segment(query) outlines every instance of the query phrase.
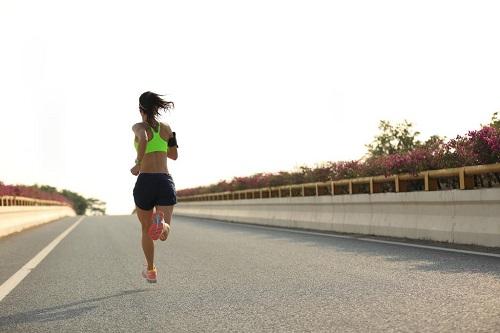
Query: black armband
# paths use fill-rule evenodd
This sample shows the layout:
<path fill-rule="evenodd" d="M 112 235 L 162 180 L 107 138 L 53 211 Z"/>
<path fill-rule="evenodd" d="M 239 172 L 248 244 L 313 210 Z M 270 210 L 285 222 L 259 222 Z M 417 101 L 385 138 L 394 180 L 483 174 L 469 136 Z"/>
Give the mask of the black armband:
<path fill-rule="evenodd" d="M 177 149 L 178 147 L 176 137 L 176 133 L 174 132 L 172 132 L 173 136 L 168 140 L 168 147 L 174 147 L 174 145 Z"/>

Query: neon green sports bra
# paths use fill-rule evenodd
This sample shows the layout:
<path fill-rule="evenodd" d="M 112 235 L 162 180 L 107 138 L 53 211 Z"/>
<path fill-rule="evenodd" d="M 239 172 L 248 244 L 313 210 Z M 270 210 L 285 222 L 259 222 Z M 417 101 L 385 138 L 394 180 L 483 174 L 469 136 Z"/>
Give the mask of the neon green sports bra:
<path fill-rule="evenodd" d="M 156 133 L 152 127 L 151 127 L 153 134 L 153 138 L 147 142 L 146 150 L 145 153 L 160 152 L 167 152 L 168 150 L 168 146 L 167 141 L 164 140 L 160 135 L 160 129 L 161 125 L 159 122 L 158 126 L 158 130 Z M 136 151 L 138 148 L 138 142 L 134 140 L 134 144 Z"/>

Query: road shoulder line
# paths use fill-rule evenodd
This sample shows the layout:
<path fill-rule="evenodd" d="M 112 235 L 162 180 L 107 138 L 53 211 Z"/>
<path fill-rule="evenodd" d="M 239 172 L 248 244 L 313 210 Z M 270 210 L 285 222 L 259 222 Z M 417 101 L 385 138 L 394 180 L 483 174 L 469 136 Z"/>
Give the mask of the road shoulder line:
<path fill-rule="evenodd" d="M 73 224 L 65 230 L 29 261 L 20 269 L 15 273 L 0 286 L 0 302 L 35 268 L 73 229 L 81 223 L 85 216 L 82 216 Z"/>

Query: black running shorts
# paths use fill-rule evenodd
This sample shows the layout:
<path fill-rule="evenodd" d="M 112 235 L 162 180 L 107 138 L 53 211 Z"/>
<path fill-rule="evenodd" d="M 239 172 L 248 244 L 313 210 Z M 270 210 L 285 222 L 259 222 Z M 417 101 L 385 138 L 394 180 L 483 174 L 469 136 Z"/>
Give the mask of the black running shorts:
<path fill-rule="evenodd" d="M 155 205 L 168 206 L 176 204 L 176 194 L 175 185 L 170 174 L 164 173 L 140 173 L 138 177 L 133 191 L 134 201 L 137 207 L 144 210 L 151 210 Z"/>

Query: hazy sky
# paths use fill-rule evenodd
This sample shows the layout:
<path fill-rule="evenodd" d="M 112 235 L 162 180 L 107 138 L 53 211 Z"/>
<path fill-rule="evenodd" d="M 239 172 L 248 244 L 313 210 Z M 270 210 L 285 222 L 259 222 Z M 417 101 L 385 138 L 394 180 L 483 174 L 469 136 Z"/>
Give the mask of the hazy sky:
<path fill-rule="evenodd" d="M 10 184 L 48 184 L 107 201 L 108 213 L 130 213 L 134 207 L 132 191 L 136 178 L 129 173 L 135 158 L 131 125 L 139 120 L 138 96 L 147 89 L 165 95 L 176 104 L 176 109 L 162 117 L 177 133 L 179 144 L 179 159 L 168 164 L 178 189 L 211 184 L 223 179 L 263 172 L 291 170 L 300 165 L 361 158 L 376 132 L 379 120 L 411 121 L 422 134 L 421 139 L 436 134 L 451 137 L 488 122 L 495 111 L 500 111 L 500 1 L 272 1 L 66 1 L 1 1 L 0 5 L 0 135 L 1 149 L 0 180 Z"/>

